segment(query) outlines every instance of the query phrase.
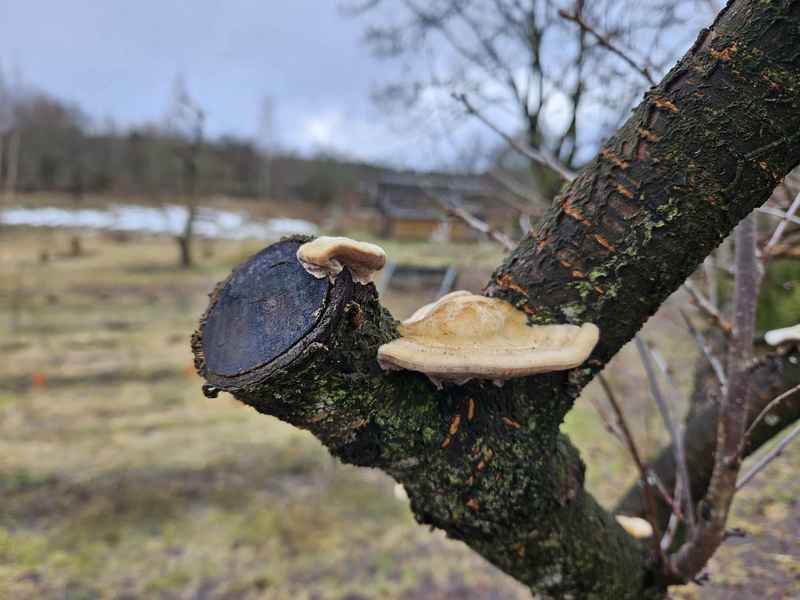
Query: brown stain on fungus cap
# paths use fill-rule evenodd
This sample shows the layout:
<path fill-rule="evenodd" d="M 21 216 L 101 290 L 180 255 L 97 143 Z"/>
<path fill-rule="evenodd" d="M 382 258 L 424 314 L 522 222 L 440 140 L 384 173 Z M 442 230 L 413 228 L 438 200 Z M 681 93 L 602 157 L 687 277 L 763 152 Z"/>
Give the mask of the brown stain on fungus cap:
<path fill-rule="evenodd" d="M 528 325 L 526 315 L 505 301 L 459 290 L 443 297 L 439 301 L 422 307 L 398 327 L 402 337 L 379 347 L 377 359 L 382 368 L 389 370 L 407 369 L 424 373 L 438 386 L 444 381 L 461 384 L 473 379 L 489 379 L 500 385 L 504 380 L 540 373 L 571 369 L 580 365 L 587 359 L 599 339 L 599 330 L 594 324 L 572 325 Z"/>
<path fill-rule="evenodd" d="M 344 237 L 336 237 L 322 236 L 300 246 L 297 252 L 297 258 L 307 272 L 319 279 L 327 277 L 332 282 L 345 267 L 349 269 L 354 281 L 364 284 L 371 282 L 373 273 L 382 269 L 386 261 L 386 254 L 381 247 L 370 243 L 357 241 Z"/>

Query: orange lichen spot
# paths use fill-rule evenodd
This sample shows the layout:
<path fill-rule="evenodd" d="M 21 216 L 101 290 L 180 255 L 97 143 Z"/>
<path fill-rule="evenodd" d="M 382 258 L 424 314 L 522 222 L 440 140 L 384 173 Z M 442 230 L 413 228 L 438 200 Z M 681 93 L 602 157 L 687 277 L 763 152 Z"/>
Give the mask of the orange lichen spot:
<path fill-rule="evenodd" d="M 727 47 L 722 50 L 718 51 L 713 48 L 709 49 L 709 53 L 713 58 L 724 62 L 728 62 L 734 56 L 738 49 L 737 42 L 734 41 L 731 45 Z"/>
<path fill-rule="evenodd" d="M 505 289 L 509 289 L 521 294 L 522 295 L 527 297 L 527 291 L 522 287 L 515 282 L 509 274 L 504 274 L 497 278 L 497 284 L 500 288 Z"/>
<path fill-rule="evenodd" d="M 602 246 L 611 252 L 615 252 L 615 247 L 605 238 L 599 234 L 595 234 L 594 237 L 597 242 Z"/>
<path fill-rule="evenodd" d="M 599 295 L 604 295 L 604 290 L 598 286 L 594 285 L 593 288 Z"/>
<path fill-rule="evenodd" d="M 609 148 L 604 148 L 601 152 L 601 156 L 619 168 L 625 170 L 629 168 L 629 163 L 618 156 Z"/>
<path fill-rule="evenodd" d="M 668 110 L 674 113 L 678 113 L 679 111 L 678 107 L 674 103 L 668 99 L 663 97 L 659 97 L 654 99 L 654 103 L 656 107 L 661 109 Z"/>
<path fill-rule="evenodd" d="M 461 418 L 461 414 L 457 414 L 452 417 L 449 429 L 449 433 L 451 436 L 456 434 L 460 428 Z"/>
<path fill-rule="evenodd" d="M 47 378 L 46 374 L 40 371 L 35 371 L 31 373 L 31 384 L 34 389 L 46 389 L 48 385 Z"/>
<path fill-rule="evenodd" d="M 623 185 L 619 183 L 618 183 L 615 188 L 617 192 L 626 197 L 630 199 L 633 199 L 635 195 L 632 191 L 628 189 Z"/>
<path fill-rule="evenodd" d="M 513 551 L 522 559 L 525 555 L 526 549 L 524 544 L 522 543 L 517 543 L 512 546 Z"/>
<path fill-rule="evenodd" d="M 476 406 L 475 400 L 470 397 L 467 401 L 467 417 L 470 422 L 474 419 Z"/>
<path fill-rule="evenodd" d="M 478 464 L 476 468 L 479 472 L 483 471 L 494 456 L 494 452 L 491 448 L 487 448 L 484 453 L 484 457 Z"/>
<path fill-rule="evenodd" d="M 660 137 L 655 133 L 643 127 L 638 127 L 637 131 L 641 137 L 651 142 L 655 142 L 659 141 Z"/>
<path fill-rule="evenodd" d="M 583 278 L 585 275 L 585 273 L 581 271 L 576 269 L 571 271 L 572 276 L 576 278 Z"/>
<path fill-rule="evenodd" d="M 578 209 L 573 206 L 568 197 L 565 201 L 562 206 L 563 209 L 566 214 L 575 220 L 587 226 L 591 226 L 591 221 L 584 216 Z"/>
<path fill-rule="evenodd" d="M 472 498 L 466 502 L 466 506 L 472 510 L 474 511 L 478 511 L 480 509 L 480 505 L 478 500 L 474 498 Z"/>
<path fill-rule="evenodd" d="M 504 416 L 500 418 L 502 419 L 502 421 L 507 425 L 516 429 L 522 428 L 521 427 L 520 423 L 508 417 Z"/>
<path fill-rule="evenodd" d="M 543 239 L 539 241 L 537 245 L 537 255 L 546 245 L 546 239 Z"/>

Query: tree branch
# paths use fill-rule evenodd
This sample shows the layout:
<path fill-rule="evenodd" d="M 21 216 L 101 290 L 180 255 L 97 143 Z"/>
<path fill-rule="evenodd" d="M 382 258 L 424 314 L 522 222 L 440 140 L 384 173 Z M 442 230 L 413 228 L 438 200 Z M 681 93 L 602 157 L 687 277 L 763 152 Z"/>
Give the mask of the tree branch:
<path fill-rule="evenodd" d="M 580 14 L 574 14 L 562 9 L 558 13 L 562 18 L 575 23 L 584 31 L 592 35 L 600 45 L 618 57 L 630 67 L 639 74 L 653 87 L 657 83 L 651 74 L 648 68 L 640 65 L 630 57 L 629 51 L 624 50 L 616 45 L 586 22 Z"/>
<path fill-rule="evenodd" d="M 558 427 L 582 388 L 681 284 L 736 223 L 768 198 L 780 178 L 800 161 L 800 133 L 800 119 L 791 90 L 800 87 L 796 40 L 800 17 L 791 5 L 735 0 L 644 102 L 590 164 L 565 188 L 534 235 L 527 235 L 494 273 L 485 293 L 507 300 L 528 315 L 530 323 L 594 322 L 602 336 L 590 359 L 580 368 L 509 381 L 502 389 L 481 380 L 437 391 L 424 376 L 413 372 L 383 373 L 375 361 L 377 346 L 397 336 L 394 319 L 378 304 L 373 287 L 353 284 L 345 270 L 332 285 L 307 275 L 293 257 L 300 242 L 288 240 L 268 248 L 240 267 L 216 291 L 193 344 L 198 370 L 213 388 L 228 391 L 259 410 L 308 429 L 344 461 L 383 469 L 406 487 L 416 519 L 442 529 L 542 595 L 628 599 L 664 596 L 660 567 L 583 488 L 583 462 Z"/>
<path fill-rule="evenodd" d="M 502 138 L 515 150 L 532 161 L 542 165 L 554 171 L 565 181 L 571 181 L 576 176 L 573 172 L 560 163 L 557 159 L 544 149 L 531 147 L 526 144 L 521 143 L 513 137 L 504 132 L 477 109 L 469 100 L 465 94 L 453 94 L 454 99 L 462 103 L 467 113 L 474 116 Z"/>

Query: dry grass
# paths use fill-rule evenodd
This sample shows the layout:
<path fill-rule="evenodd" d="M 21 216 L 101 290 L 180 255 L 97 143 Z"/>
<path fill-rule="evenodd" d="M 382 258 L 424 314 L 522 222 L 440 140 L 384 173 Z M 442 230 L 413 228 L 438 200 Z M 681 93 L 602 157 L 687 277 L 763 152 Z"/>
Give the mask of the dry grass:
<path fill-rule="evenodd" d="M 120 244 L 102 233 L 84 236 L 85 258 L 65 258 L 69 233 L 7 228 L 0 233 L 0 545 L 0 598 L 267 598 L 271 599 L 444 598 L 526 598 L 524 589 L 460 545 L 415 524 L 406 503 L 395 496 L 393 483 L 379 473 L 336 464 L 312 437 L 224 397 L 209 401 L 200 394 L 187 342 L 212 286 L 236 263 L 259 248 L 257 243 L 215 242 L 212 255 L 190 272 L 175 270 L 176 245 L 168 239 L 143 238 Z M 735 522 L 755 534 L 743 543 L 729 544 L 712 567 L 717 584 L 698 596 L 693 588 L 684 593 L 705 598 L 737 598 L 769 588 L 798 594 L 798 551 L 782 533 L 798 530 L 796 465 L 800 454 L 796 450 L 777 465 L 737 503 Z M 564 425 L 589 459 L 589 487 L 608 505 L 634 476 L 622 448 L 606 433 L 583 397 Z M 635 353 L 626 348 L 615 360 L 608 373 L 624 401 L 642 447 L 654 451 L 662 438 Z M 490 246 L 387 245 L 391 256 L 427 264 L 446 264 L 453 255 L 464 269 L 461 285 L 478 291 L 501 254 Z M 646 336 L 667 340 L 662 345 L 686 391 L 694 349 L 669 307 L 647 324 Z M 400 317 L 431 297 L 432 290 L 389 291 L 384 301 Z M 38 261 L 43 249 L 52 256 L 48 263 Z"/>

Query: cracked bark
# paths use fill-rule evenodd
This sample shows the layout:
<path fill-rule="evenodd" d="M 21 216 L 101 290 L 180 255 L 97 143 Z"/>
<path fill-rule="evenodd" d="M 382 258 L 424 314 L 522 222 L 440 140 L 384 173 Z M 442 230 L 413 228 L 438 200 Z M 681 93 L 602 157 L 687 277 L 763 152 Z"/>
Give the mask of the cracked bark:
<path fill-rule="evenodd" d="M 626 599 L 663 596 L 663 584 L 646 550 L 629 537 L 583 488 L 584 466 L 576 450 L 558 429 L 582 388 L 741 219 L 766 200 L 780 179 L 800 161 L 800 51 L 795 39 L 800 22 L 800 1 L 733 1 L 659 86 L 653 88 L 623 127 L 559 197 L 538 232 L 525 238 L 494 274 L 485 291 L 513 303 L 535 323 L 594 321 L 600 328 L 602 339 L 584 368 L 511 381 L 501 389 L 481 381 L 438 391 L 418 373 L 381 373 L 374 358 L 378 345 L 396 337 L 395 321 L 380 305 L 373 287 L 353 284 L 346 272 L 332 285 L 307 275 L 292 258 L 299 240 L 283 240 L 244 264 L 216 289 L 193 343 L 198 371 L 207 379 L 210 393 L 225 389 L 258 410 L 312 431 L 338 458 L 354 464 L 381 468 L 405 485 L 417 521 L 439 527 L 545 597 Z"/>

